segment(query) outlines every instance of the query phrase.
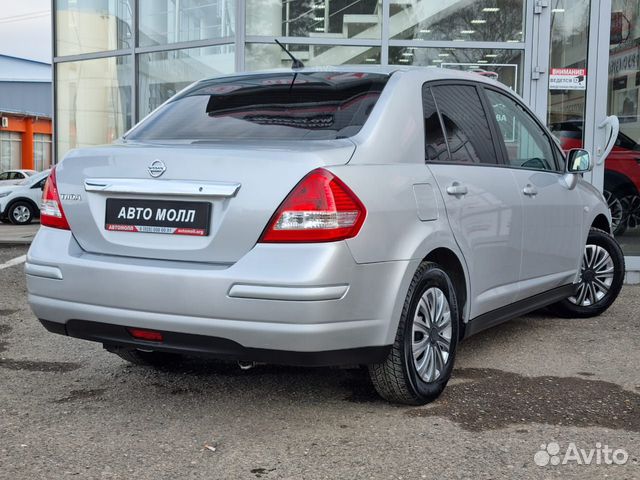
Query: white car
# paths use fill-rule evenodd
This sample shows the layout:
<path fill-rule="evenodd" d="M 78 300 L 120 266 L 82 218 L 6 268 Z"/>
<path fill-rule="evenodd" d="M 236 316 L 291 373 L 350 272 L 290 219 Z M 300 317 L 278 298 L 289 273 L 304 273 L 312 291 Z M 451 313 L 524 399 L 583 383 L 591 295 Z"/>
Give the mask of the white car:
<path fill-rule="evenodd" d="M 8 170 L 0 173 L 0 186 L 13 185 L 19 184 L 30 177 L 38 172 L 34 170 L 26 170 L 23 169 L 19 170 Z"/>
<path fill-rule="evenodd" d="M 46 170 L 35 174 L 25 179 L 18 185 L 6 185 L 0 186 L 0 221 L 7 223 L 8 222 L 18 225 L 23 225 L 31 223 L 35 217 L 39 217 L 42 194 L 42 190 L 50 171 Z"/>

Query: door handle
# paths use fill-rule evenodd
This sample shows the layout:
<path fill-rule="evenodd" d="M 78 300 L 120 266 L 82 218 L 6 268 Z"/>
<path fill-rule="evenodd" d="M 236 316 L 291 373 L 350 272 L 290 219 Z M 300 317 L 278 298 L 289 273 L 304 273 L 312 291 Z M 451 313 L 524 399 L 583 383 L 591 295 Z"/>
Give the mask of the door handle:
<path fill-rule="evenodd" d="M 469 192 L 468 191 L 467 187 L 457 182 L 453 182 L 452 184 L 446 187 L 446 190 L 447 194 L 454 196 L 460 196 L 465 195 Z"/>
<path fill-rule="evenodd" d="M 536 196 L 538 193 L 538 189 L 530 184 L 528 184 L 524 187 L 523 191 L 524 195 L 526 195 L 532 197 Z"/>
<path fill-rule="evenodd" d="M 619 120 L 617 116 L 613 115 L 605 118 L 605 120 L 597 127 L 600 129 L 605 129 L 606 144 L 603 151 L 601 147 L 597 147 L 598 158 L 596 164 L 601 165 L 614 147 L 619 133 Z"/>

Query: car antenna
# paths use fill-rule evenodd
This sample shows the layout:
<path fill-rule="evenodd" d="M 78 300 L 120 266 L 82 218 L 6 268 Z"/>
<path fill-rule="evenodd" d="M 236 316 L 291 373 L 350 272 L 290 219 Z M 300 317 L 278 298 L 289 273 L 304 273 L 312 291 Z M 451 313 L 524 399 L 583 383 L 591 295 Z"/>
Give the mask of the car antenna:
<path fill-rule="evenodd" d="M 274 39 L 275 43 L 277 43 L 291 59 L 292 60 L 292 64 L 291 68 L 294 69 L 299 69 L 304 68 L 304 66 L 303 62 L 298 59 L 292 55 L 292 54 L 281 42 L 276 39 Z"/>

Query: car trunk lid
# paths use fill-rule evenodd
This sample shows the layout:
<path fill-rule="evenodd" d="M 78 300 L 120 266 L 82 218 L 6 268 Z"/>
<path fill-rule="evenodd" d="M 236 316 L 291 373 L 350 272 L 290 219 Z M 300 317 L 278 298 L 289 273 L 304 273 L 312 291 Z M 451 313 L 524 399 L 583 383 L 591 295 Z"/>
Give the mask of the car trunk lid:
<path fill-rule="evenodd" d="M 310 171 L 318 167 L 347 164 L 355 149 L 354 143 L 347 139 L 298 142 L 244 142 L 240 147 L 235 143 L 218 143 L 194 145 L 157 145 L 129 144 L 72 151 L 57 168 L 57 179 L 62 205 L 75 238 L 86 252 L 142 258 L 232 264 L 253 248 L 273 213 L 291 190 Z"/>

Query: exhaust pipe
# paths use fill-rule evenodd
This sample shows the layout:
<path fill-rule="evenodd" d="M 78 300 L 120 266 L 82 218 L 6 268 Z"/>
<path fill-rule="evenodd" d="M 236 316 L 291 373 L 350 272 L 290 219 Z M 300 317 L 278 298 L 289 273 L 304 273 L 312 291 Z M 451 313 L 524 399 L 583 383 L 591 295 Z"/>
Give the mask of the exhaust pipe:
<path fill-rule="evenodd" d="M 241 370 L 249 370 L 255 367 L 256 365 L 256 363 L 251 361 L 238 361 L 237 363 Z"/>

